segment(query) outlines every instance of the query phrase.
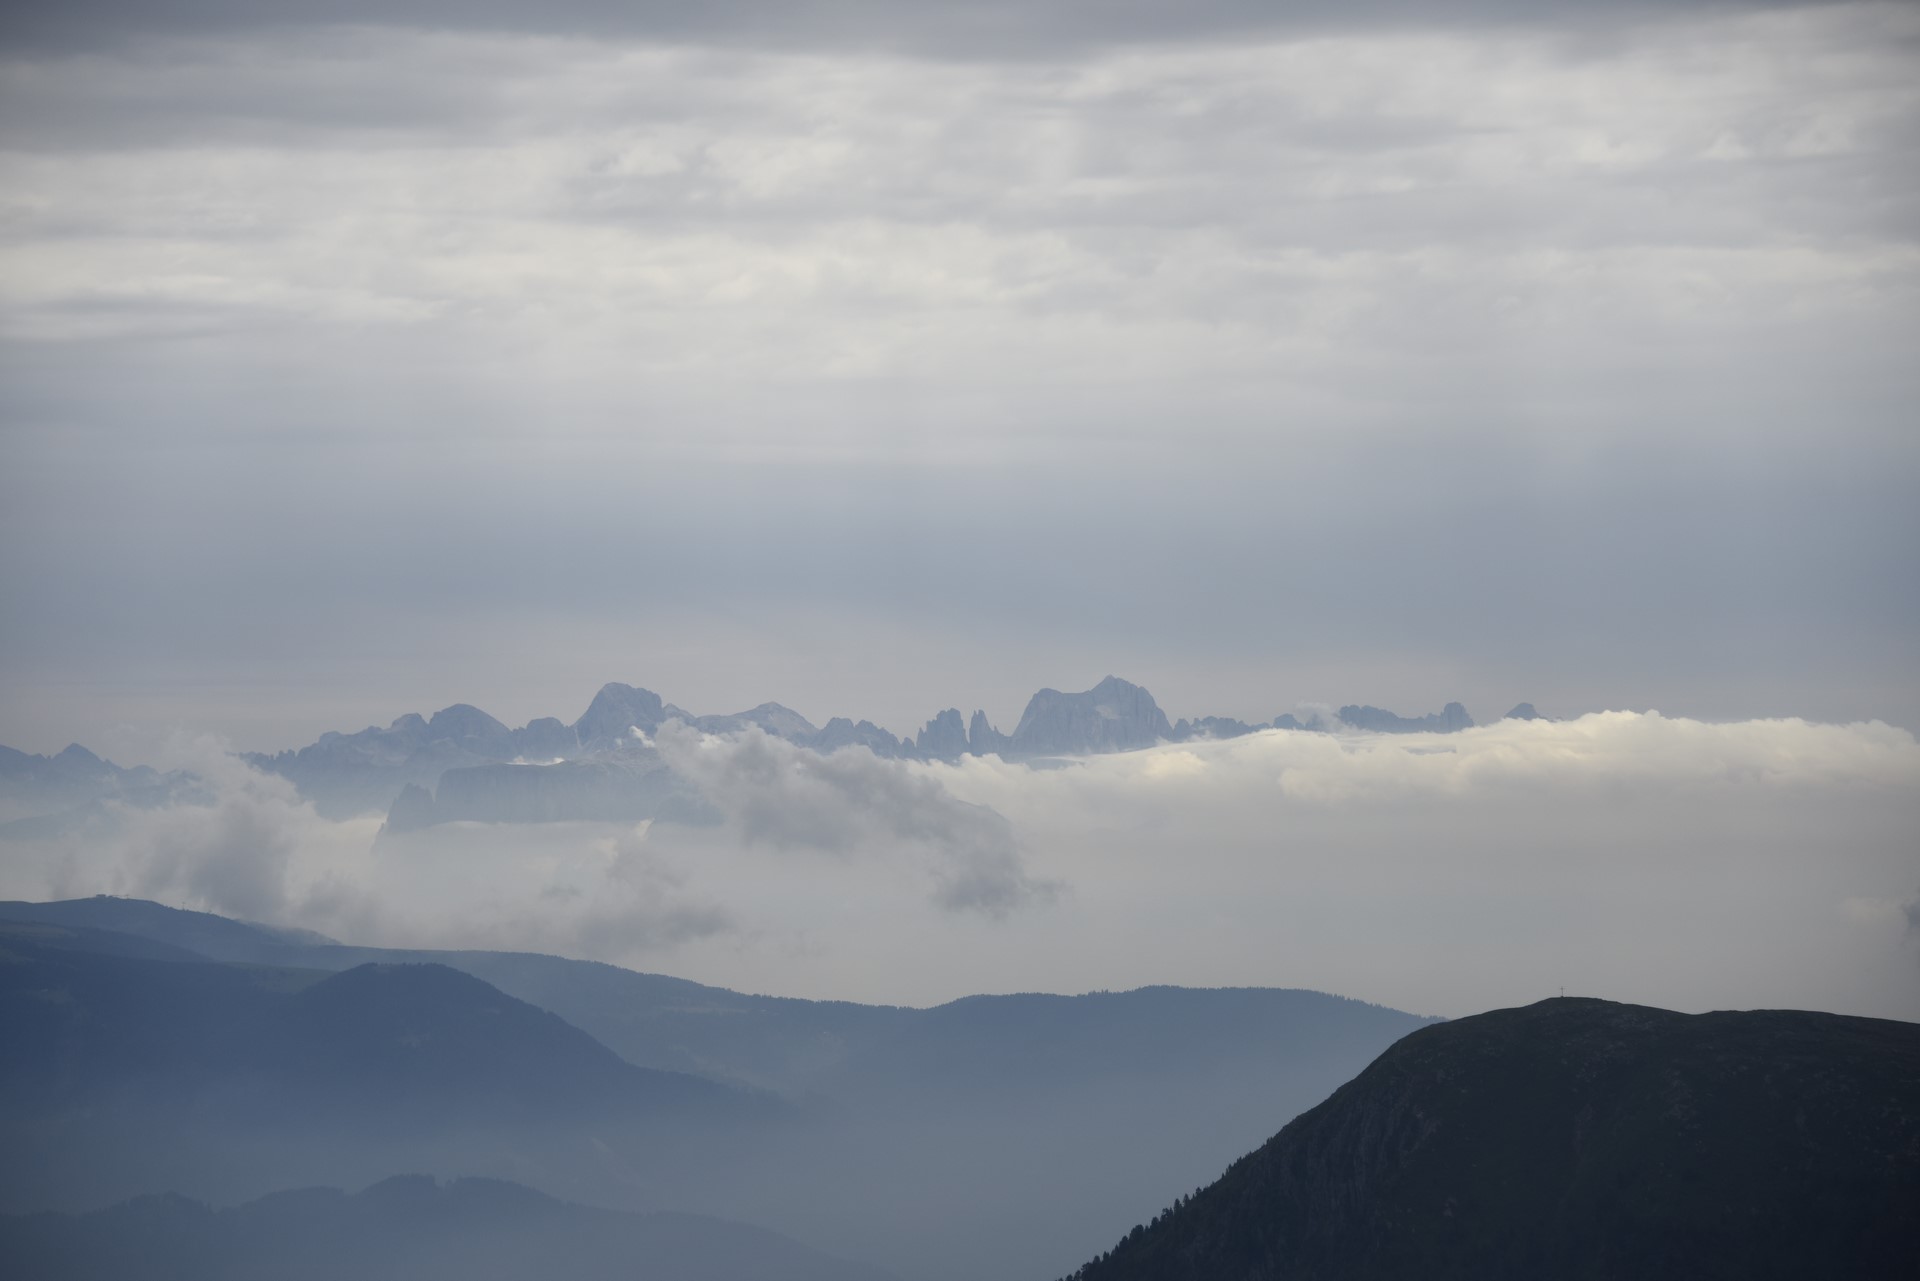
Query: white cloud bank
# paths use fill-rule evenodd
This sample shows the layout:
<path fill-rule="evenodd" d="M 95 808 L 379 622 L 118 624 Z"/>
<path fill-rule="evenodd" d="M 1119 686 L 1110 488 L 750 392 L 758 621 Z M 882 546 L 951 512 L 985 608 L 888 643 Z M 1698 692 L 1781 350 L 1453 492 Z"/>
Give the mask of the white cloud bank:
<path fill-rule="evenodd" d="M 988 758 L 934 767 L 878 761 L 858 748 L 819 758 L 757 735 L 717 738 L 670 730 L 660 745 L 728 817 L 716 828 L 455 825 L 374 845 L 372 823 L 327 824 L 278 782 L 208 757 L 217 804 L 121 814 L 118 831 L 4 848 L 0 893 L 12 898 L 119 892 L 315 928 L 366 943 L 526 947 L 591 956 L 751 990 L 915 1004 L 985 990 L 1080 990 L 1158 982 L 1308 986 L 1448 1015 L 1529 1000 L 1559 989 L 1684 1008 L 1797 1006 L 1920 1019 L 1920 958 L 1909 922 L 1920 881 L 1920 747 L 1910 733 L 1879 724 L 1825 725 L 1789 720 L 1712 724 L 1645 713 L 1601 713 L 1562 723 L 1505 722 L 1449 736 L 1334 736 L 1272 732 L 1226 742 L 1171 745 L 1038 771 Z"/>
<path fill-rule="evenodd" d="M 845 750 L 824 756 L 753 729 L 727 736 L 708 736 L 675 721 L 661 727 L 654 742 L 670 766 L 698 787 L 742 840 L 782 849 L 811 849 L 843 855 L 885 847 L 890 853 L 929 860 L 936 885 L 935 900 L 943 908 L 978 911 L 997 917 L 1048 890 L 1026 877 L 1010 824 L 991 809 L 958 800 L 936 779 L 904 762 L 881 759 L 864 750 Z"/>

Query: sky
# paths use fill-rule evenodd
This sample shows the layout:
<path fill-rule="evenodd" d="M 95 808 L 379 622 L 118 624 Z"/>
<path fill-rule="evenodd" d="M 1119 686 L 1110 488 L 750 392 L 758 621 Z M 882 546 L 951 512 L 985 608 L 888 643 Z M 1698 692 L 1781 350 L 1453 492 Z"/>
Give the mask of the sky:
<path fill-rule="evenodd" d="M 907 733 L 949 704 L 1012 720 L 1036 687 L 1083 688 L 1111 670 L 1150 687 L 1173 714 L 1266 719 L 1303 701 L 1368 702 L 1416 714 L 1458 698 L 1484 720 L 1523 698 L 1562 714 L 1613 708 L 1920 725 L 1916 368 L 1920 16 L 1908 5 L 1323 6 L 773 5 L 329 5 L 198 3 L 82 4 L 11 8 L 0 38 L 0 742 L 45 752 L 129 726 L 214 732 L 263 751 L 465 700 L 509 720 L 576 715 L 604 680 L 642 684 L 700 712 L 782 700 L 818 721 L 843 713 Z"/>
<path fill-rule="evenodd" d="M 1299 983 L 1451 1014 L 1554 985 L 1686 1005 L 1800 1003 L 1917 1017 L 1920 460 L 1920 9 L 1908 4 L 1120 3 L 333 4 L 80 0 L 0 12 L 0 743 L 49 753 L 76 739 L 125 762 L 187 760 L 218 782 L 216 804 L 132 817 L 113 840 L 15 855 L 8 892 L 133 892 L 380 941 L 491 942 L 595 955 L 756 989 L 893 1001 L 1156 981 Z M 1089 762 L 1065 771 L 789 760 L 761 739 L 662 741 L 729 817 L 720 829 L 454 830 L 396 861 L 368 823 L 325 824 L 280 784 L 224 758 L 470 701 L 509 721 L 578 716 L 603 681 L 638 683 L 698 713 L 775 701 L 911 733 L 943 707 L 982 708 L 1007 730 L 1035 688 L 1084 689 L 1111 671 L 1148 687 L 1171 715 L 1265 719 L 1306 704 L 1376 703 L 1413 716 L 1459 699 L 1484 723 L 1523 699 L 1564 722 L 1381 745 L 1280 735 Z M 432 887 L 484 855 L 472 902 Z M 756 794 L 770 759 L 800 791 Z"/>

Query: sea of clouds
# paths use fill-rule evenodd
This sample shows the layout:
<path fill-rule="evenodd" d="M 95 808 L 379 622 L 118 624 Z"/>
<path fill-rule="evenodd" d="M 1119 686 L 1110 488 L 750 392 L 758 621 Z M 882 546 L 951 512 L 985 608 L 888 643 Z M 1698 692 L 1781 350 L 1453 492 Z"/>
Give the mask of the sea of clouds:
<path fill-rule="evenodd" d="M 717 737 L 669 724 L 655 745 L 723 818 L 718 824 L 449 825 L 399 837 L 381 833 L 381 819 L 322 820 L 287 781 L 249 768 L 209 739 L 174 739 L 166 765 L 192 769 L 209 783 L 201 802 L 114 810 L 82 830 L 0 846 L 0 897 L 38 899 L 112 892 L 311 929 L 362 944 L 528 948 L 594 958 L 754 991 L 922 1005 L 977 991 L 1115 989 L 1150 983 L 1304 986 L 1450 1016 L 1567 991 L 1690 1009 L 1784 1005 L 1920 1018 L 1920 744 L 1898 727 L 1774 720 L 1721 723 L 1610 711 L 1561 722 L 1506 721 L 1451 735 L 1372 736 L 1282 732 L 1028 765 L 980 757 L 945 766 L 882 760 L 857 747 L 824 757 L 757 732 Z"/>

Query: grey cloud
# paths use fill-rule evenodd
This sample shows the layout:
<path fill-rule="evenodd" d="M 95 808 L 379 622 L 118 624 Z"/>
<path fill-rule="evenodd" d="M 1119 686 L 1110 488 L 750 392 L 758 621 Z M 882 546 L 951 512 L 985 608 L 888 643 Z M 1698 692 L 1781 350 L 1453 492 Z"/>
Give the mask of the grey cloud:
<path fill-rule="evenodd" d="M 353 943 L 531 948 L 612 959 L 650 958 L 741 932 L 738 915 L 690 877 L 681 861 L 649 839 L 648 828 L 575 823 L 550 829 L 466 823 L 397 838 L 377 836 L 378 818 L 329 823 L 282 778 L 252 769 L 214 740 L 173 735 L 163 749 L 171 767 L 191 769 L 204 784 L 186 799 L 147 809 L 111 802 L 100 819 L 71 831 L 11 838 L 0 849 L 0 898 L 68 898 L 103 893 L 135 896 L 267 923 L 298 925 Z"/>
<path fill-rule="evenodd" d="M 1264 3 L 1259 0 L 1205 0 L 1173 7 L 1148 0 L 986 0 L 964 5 L 940 0 L 799 0 L 731 0 L 697 5 L 611 0 L 478 0 L 336 1 L 317 14 L 313 5 L 280 0 L 74 0 L 66 5 L 10 5 L 0 23 L 0 45 L 53 48 L 100 47 L 140 36 L 204 37 L 221 33 L 338 24 L 458 29 L 578 37 L 607 37 L 816 49 L 884 48 L 953 56 L 1009 55 L 1150 42 L 1234 39 L 1399 27 L 1459 29 L 1501 25 L 1595 27 L 1669 17 L 1677 10 L 1695 14 L 1810 6 L 1806 0 L 1617 0 L 1601 6 L 1568 0 L 1475 0 L 1441 6 L 1414 0 L 1305 0 L 1299 3 Z"/>
<path fill-rule="evenodd" d="M 1558 39 L 1557 6 L 1537 26 L 1470 39 L 1405 39 L 1381 26 L 1337 47 L 1141 46 L 1085 58 L 1038 40 L 1014 63 L 626 46 L 427 31 L 254 28 L 48 60 L 17 44 L 0 86 L 0 293 L 0 719 L 16 745 L 52 750 L 130 719 L 230 724 L 247 746 L 275 747 L 410 706 L 482 697 L 521 718 L 550 714 L 645 653 L 644 679 L 720 707 L 777 699 L 911 730 L 949 702 L 1010 722 L 1035 684 L 1116 669 L 1148 684 L 1174 714 L 1265 720 L 1301 698 L 1427 708 L 1457 697 L 1483 715 L 1526 697 L 1564 713 L 1602 706 L 1919 721 L 1913 438 L 1916 178 L 1911 9 L 1837 9 L 1663 28 L 1608 45 Z"/>
<path fill-rule="evenodd" d="M 1078 990 L 1151 984 L 1308 986 L 1452 1015 L 1536 998 L 1558 985 L 1682 1009 L 1792 1006 L 1905 1018 L 1920 1016 L 1911 945 L 1920 929 L 1913 834 L 1920 819 L 1920 749 L 1912 734 L 1880 724 L 1818 725 L 1792 720 L 1726 722 L 1616 713 L 1549 722 L 1500 722 L 1440 738 L 1271 732 L 1090 758 L 1050 772 L 974 757 L 948 769 L 879 762 L 855 748 L 815 762 L 786 744 L 665 732 L 662 746 L 731 800 L 728 827 L 470 824 L 373 843 L 377 822 L 326 824 L 281 791 L 285 782 L 240 770 L 218 782 L 219 804 L 127 817 L 122 830 L 56 846 L 8 843 L 0 862 L 0 898 L 150 892 L 184 906 L 219 907 L 374 945 L 526 948 L 613 961 L 746 990 L 887 1002 L 932 1002 L 986 990 Z M 1011 910 L 1046 883 L 1072 886 L 1045 911 Z"/>
<path fill-rule="evenodd" d="M 707 736 L 676 721 L 663 725 L 653 740 L 664 758 L 724 814 L 746 840 L 781 848 L 806 848 L 838 854 L 919 849 L 930 853 L 936 901 L 945 908 L 1000 916 L 1049 890 L 1026 875 L 1011 824 L 991 809 L 955 799 L 938 780 L 917 767 L 879 758 L 860 746 L 820 755 L 755 730 L 724 736 Z"/>
<path fill-rule="evenodd" d="M 608 856 L 601 879 L 588 887 L 552 885 L 543 894 L 558 910 L 555 922 L 547 925 L 539 939 L 549 945 L 594 956 L 615 956 L 671 949 L 685 943 L 732 934 L 741 928 L 734 914 L 719 903 L 690 893 L 685 873 L 649 841 L 645 824 L 606 838 L 603 850 Z M 498 923 L 507 930 L 540 929 L 536 921 Z"/>
<path fill-rule="evenodd" d="M 283 828 L 258 806 L 229 804 L 211 807 L 204 816 L 185 811 L 172 816 L 197 818 L 204 821 L 172 822 L 146 834 L 143 865 L 133 885 L 141 896 L 205 904 L 211 910 L 253 920 L 271 920 L 283 916 L 286 907 L 284 875 L 295 845 Z"/>
<path fill-rule="evenodd" d="M 217 740 L 174 734 L 163 748 L 171 767 L 190 770 L 201 782 L 186 796 L 154 809 L 109 802 L 104 820 L 55 837 L 37 849 L 33 840 L 8 850 L 17 874 L 32 875 L 36 863 L 43 864 L 42 881 L 27 891 L 34 896 L 68 897 L 104 892 L 135 895 L 271 924 L 303 920 L 325 928 L 362 927 L 377 914 L 371 897 L 340 868 L 325 864 L 325 856 L 353 844 L 360 833 L 324 823 L 284 780 L 257 772 L 233 758 Z"/>

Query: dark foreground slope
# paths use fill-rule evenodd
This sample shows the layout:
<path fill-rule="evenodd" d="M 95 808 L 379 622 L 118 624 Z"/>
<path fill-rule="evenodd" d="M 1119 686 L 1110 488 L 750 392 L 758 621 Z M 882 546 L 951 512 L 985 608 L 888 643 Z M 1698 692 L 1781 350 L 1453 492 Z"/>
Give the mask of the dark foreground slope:
<path fill-rule="evenodd" d="M 694 1210 L 762 1224 L 840 1255 L 872 1259 L 921 1281 L 1058 1276 L 1352 1077 L 1384 1049 L 1429 1020 L 1356 1001 L 1301 990 L 1148 988 L 1130 992 L 974 996 L 926 1010 L 756 996 L 594 963 L 531 954 L 386 950 L 341 946 L 152 903 L 97 897 L 60 903 L 0 903 L 0 943 L 10 927 L 45 942 L 66 930 L 70 950 L 106 946 L 228 966 L 156 966 L 109 989 L 33 979 L 20 1014 L 68 1027 L 30 993 L 71 989 L 79 1006 L 115 1013 L 70 1030 L 138 1034 L 132 1045 L 20 1038 L 42 1082 L 85 1084 L 101 1065 L 145 1064 L 174 1088 L 161 1111 L 172 1117 L 183 1099 L 228 1120 L 217 1145 L 197 1123 L 188 1143 L 115 1124 L 129 1112 L 66 1099 L 59 1126 L 34 1125 L 11 1153 L 0 1129 L 0 1209 L 88 1209 L 144 1192 L 175 1191 L 226 1203 L 287 1185 L 360 1186 L 398 1170 L 507 1178 L 568 1199 L 634 1208 Z M 635 1066 L 778 1092 L 795 1114 L 778 1125 L 691 1123 L 662 1143 L 667 1117 L 654 1116 L 639 1143 L 617 1143 L 578 1114 L 602 1114 L 603 1056 L 573 1051 L 512 1005 L 517 1046 L 484 1045 L 496 998 L 443 966 L 553 1014 Z M 185 1034 L 235 1001 L 260 1010 L 242 1047 L 265 1079 L 234 1089 L 232 1056 L 202 1054 L 214 1035 Z M 322 990 L 320 973 L 372 965 L 351 982 Z M 294 1145 L 284 1134 L 323 1114 L 336 1119 Z M 141 1101 L 156 1095 L 145 1074 L 125 1074 Z M 427 1121 L 452 1138 L 432 1147 L 417 1138 Z M 206 985 L 205 1002 L 162 986 Z M 7 1118 L 9 1080 L 0 1073 L 0 1124 Z M 539 1048 L 537 1082 L 520 1068 Z M 0 1023 L 0 1069 L 7 1063 L 7 1026 Z"/>
<path fill-rule="evenodd" d="M 1360 1075 L 1206 1187 L 1074 1274 L 1081 1281 L 1304 1281 L 1321 1278 L 1877 1278 L 1907 1275 L 1920 1253 L 1920 1025 L 1792 1011 L 1725 1012 L 1695 1016 L 1584 999 L 1557 999 L 1426 1028 L 1399 1041 Z"/>
<path fill-rule="evenodd" d="M 591 1281 L 889 1281 L 881 1270 L 822 1255 L 773 1232 L 696 1215 L 622 1213 L 558 1201 L 512 1183 L 462 1178 L 441 1186 L 428 1177 L 403 1175 L 353 1195 L 320 1188 L 278 1193 L 223 1211 L 177 1196 L 152 1196 L 84 1215 L 47 1214 L 0 1219 L 0 1269 L 9 1275 L 61 1281 L 108 1277 L 179 1281 L 514 1281 L 548 1278 Z"/>
<path fill-rule="evenodd" d="M 214 963 L 153 941 L 78 927 L 0 921 L 0 1207 L 26 1209 L 97 1205 L 145 1192 L 180 1191 L 222 1200 L 316 1182 L 357 1185 L 400 1169 L 515 1175 L 542 1172 L 544 1186 L 568 1195 L 606 1189 L 608 1167 L 625 1171 L 627 1184 L 657 1180 L 778 1126 L 791 1110 L 776 1099 L 700 1078 L 633 1065 L 556 1015 L 514 999 L 469 975 L 435 964 L 367 964 L 339 972 Z"/>

